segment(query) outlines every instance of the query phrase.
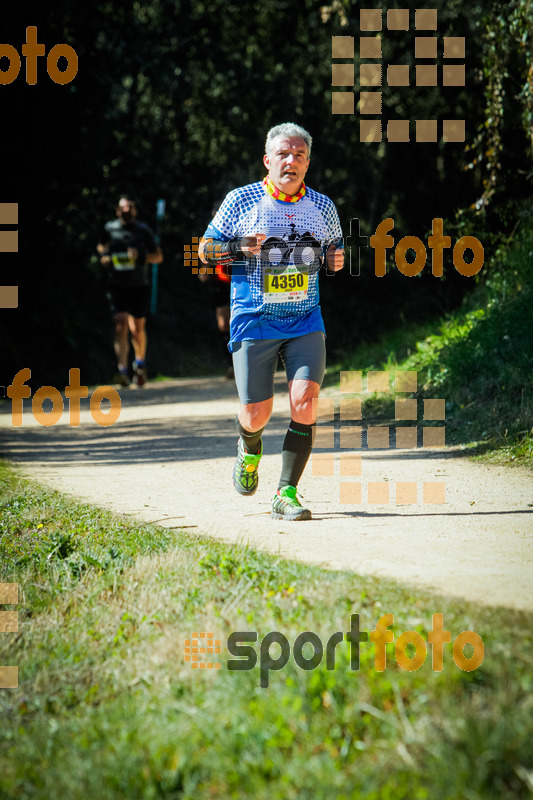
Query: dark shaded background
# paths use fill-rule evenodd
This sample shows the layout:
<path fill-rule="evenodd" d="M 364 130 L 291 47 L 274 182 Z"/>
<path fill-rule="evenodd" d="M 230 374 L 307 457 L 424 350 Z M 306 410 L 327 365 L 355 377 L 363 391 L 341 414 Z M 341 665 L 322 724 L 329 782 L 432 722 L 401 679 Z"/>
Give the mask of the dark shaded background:
<path fill-rule="evenodd" d="M 161 239 L 166 261 L 160 268 L 159 309 L 149 322 L 149 374 L 176 375 L 222 368 L 214 318 L 203 285 L 183 267 L 183 246 L 205 229 L 213 203 L 233 187 L 262 178 L 264 138 L 269 126 L 291 119 L 309 129 L 315 139 L 308 184 L 330 196 L 337 205 L 346 237 L 351 218 L 360 218 L 363 234 L 371 235 L 382 218 L 395 218 L 395 241 L 408 234 L 427 240 L 433 217 L 443 217 L 452 242 L 468 232 L 485 243 L 487 274 L 493 238 L 516 225 L 518 207 L 531 193 L 530 141 L 526 133 L 531 84 L 523 0 L 467 4 L 439 0 L 426 4 L 439 10 L 439 35 L 466 36 L 466 88 L 384 89 L 384 118 L 466 118 L 466 144 L 360 144 L 358 117 L 331 115 L 331 35 L 350 35 L 359 36 L 359 4 L 264 0 L 243 5 L 219 0 L 191 3 L 174 0 L 140 0 L 123 9 L 110 2 L 79 3 L 57 0 L 34 9 L 22 2 L 3 22 L 1 38 L 21 51 L 27 25 L 35 25 L 47 51 L 57 43 L 69 43 L 79 54 L 79 73 L 70 84 L 59 86 L 47 76 L 45 58 L 39 58 L 37 85 L 26 85 L 24 64 L 17 81 L 1 87 L 2 119 L 1 202 L 19 202 L 19 254 L 1 254 L 3 284 L 19 284 L 19 309 L 0 311 L 2 354 L 0 384 L 8 385 L 19 368 L 32 368 L 31 386 L 67 384 L 68 368 L 79 366 L 83 383 L 108 383 L 114 371 L 111 322 L 106 306 L 104 277 L 94 254 L 102 224 L 112 216 L 119 192 L 130 192 L 140 198 L 140 218 L 154 227 L 156 199 L 162 196 L 168 206 Z M 449 250 L 445 260 L 445 279 L 432 278 L 428 264 L 421 277 L 408 279 L 391 268 L 385 279 L 374 278 L 372 254 L 363 254 L 360 278 L 345 273 L 321 281 L 330 358 L 395 326 L 444 313 L 457 305 L 475 283 L 454 271 Z M 414 32 L 384 32 L 383 63 L 414 63 Z M 384 8 L 421 6 L 414 2 L 384 3 Z"/>

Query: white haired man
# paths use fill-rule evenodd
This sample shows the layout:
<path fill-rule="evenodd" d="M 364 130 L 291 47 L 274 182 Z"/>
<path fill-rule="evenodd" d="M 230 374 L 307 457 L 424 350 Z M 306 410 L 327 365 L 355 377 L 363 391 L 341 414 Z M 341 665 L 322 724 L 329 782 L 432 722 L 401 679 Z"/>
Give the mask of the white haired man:
<path fill-rule="evenodd" d="M 263 452 L 261 436 L 273 410 L 274 376 L 279 353 L 286 370 L 290 399 L 291 419 L 282 449 L 282 469 L 277 491 L 273 499 L 271 516 L 275 519 L 304 520 L 311 518 L 311 512 L 300 504 L 295 490 L 311 453 L 318 395 L 325 371 L 325 331 L 319 304 L 318 275 L 320 266 L 325 263 L 330 272 L 342 269 L 344 262 L 341 226 L 335 206 L 329 198 L 307 187 L 304 180 L 310 161 L 312 138 L 305 129 L 290 122 L 273 127 L 268 133 L 263 161 L 268 173 L 264 180 L 238 188 L 228 194 L 200 241 L 199 256 L 204 263 L 219 266 L 232 264 L 230 344 L 237 388 L 241 405 L 235 422 L 239 435 L 237 459 L 233 471 L 234 488 L 242 495 L 254 495 L 258 485 L 258 465 Z"/>

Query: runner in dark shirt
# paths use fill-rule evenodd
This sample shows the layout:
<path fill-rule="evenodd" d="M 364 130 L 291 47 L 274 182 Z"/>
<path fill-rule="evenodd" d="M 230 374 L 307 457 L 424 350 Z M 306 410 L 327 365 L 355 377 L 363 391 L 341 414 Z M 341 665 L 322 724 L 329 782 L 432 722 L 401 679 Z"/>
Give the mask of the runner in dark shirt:
<path fill-rule="evenodd" d="M 135 202 L 129 196 L 121 196 L 116 211 L 117 219 L 107 222 L 97 247 L 101 264 L 108 268 L 108 298 L 115 323 L 114 346 L 118 364 L 117 382 L 125 386 L 130 384 L 128 369 L 130 332 L 135 355 L 133 370 L 136 383 L 141 387 L 146 381 L 146 321 L 150 299 L 150 282 L 149 263 L 162 263 L 163 256 L 149 227 L 136 220 L 137 211 Z"/>

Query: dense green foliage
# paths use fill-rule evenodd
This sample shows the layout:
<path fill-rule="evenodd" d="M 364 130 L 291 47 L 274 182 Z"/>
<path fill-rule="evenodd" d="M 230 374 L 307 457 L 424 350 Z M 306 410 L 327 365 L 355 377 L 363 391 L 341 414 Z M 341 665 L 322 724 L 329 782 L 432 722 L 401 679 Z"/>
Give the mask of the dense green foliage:
<path fill-rule="evenodd" d="M 182 533 L 127 522 L 42 489 L 0 466 L 0 581 L 20 582 L 19 633 L 0 638 L 0 663 L 20 665 L 21 687 L 0 692 L 0 797 L 10 800 L 116 800 L 120 798 L 228 798 L 416 800 L 515 800 L 531 796 L 532 685 L 530 664 L 531 630 L 525 614 L 497 609 L 483 609 L 382 580 L 328 571 Z M 426 640 L 433 613 L 442 612 L 453 639 L 463 630 L 474 630 L 484 640 L 485 659 L 477 670 L 467 673 L 456 668 L 449 645 L 445 645 L 443 671 L 432 672 L 430 654 L 419 671 L 407 672 L 397 667 L 393 645 L 387 645 L 387 669 L 382 673 L 375 670 L 373 644 L 361 643 L 359 671 L 352 668 L 346 642 L 336 648 L 336 669 L 299 670 L 292 656 L 283 671 L 271 672 L 269 689 L 259 687 L 259 665 L 247 672 L 228 670 L 226 640 L 231 631 L 282 632 L 292 644 L 302 631 L 315 631 L 324 644 L 335 631 L 348 631 L 350 614 L 360 614 L 361 629 L 370 631 L 386 612 L 394 614 L 393 635 L 414 629 Z M 194 671 L 183 659 L 183 642 L 195 631 L 214 631 L 222 640 L 221 671 Z"/>
<path fill-rule="evenodd" d="M 218 0 L 195 3 L 178 0 L 138 0 L 126 6 L 99 0 L 87 7 L 72 0 L 55 0 L 30 16 L 24 5 L 12 10 L 3 28 L 5 39 L 20 49 L 26 25 L 35 24 L 47 49 L 63 40 L 77 49 L 80 71 L 72 83 L 59 87 L 47 77 L 42 59 L 37 85 L 28 87 L 22 76 L 2 90 L 4 118 L 11 120 L 2 133 L 7 160 L 1 167 L 5 200 L 20 202 L 20 255 L 4 257 L 5 283 L 20 284 L 20 309 L 2 312 L 0 323 L 7 380 L 20 368 L 30 366 L 34 385 L 64 383 L 69 367 L 80 366 L 84 381 L 107 382 L 112 370 L 111 326 L 104 298 L 105 284 L 93 254 L 103 221 L 113 216 L 117 193 L 125 190 L 140 196 L 142 217 L 153 226 L 156 198 L 166 199 L 159 311 L 150 324 L 150 371 L 175 374 L 193 369 L 196 361 L 205 370 L 220 363 L 212 313 L 198 280 L 183 268 L 183 245 L 203 232 L 213 203 L 232 187 L 262 177 L 263 136 L 270 125 L 291 118 L 307 127 L 316 138 L 308 183 L 331 196 L 337 204 L 346 236 L 353 217 L 361 220 L 363 234 L 371 234 L 380 220 L 393 215 L 396 239 L 408 233 L 426 239 L 433 217 L 444 217 L 449 235 L 476 234 L 486 245 L 487 258 L 496 245 L 492 238 L 514 229 L 520 205 L 531 192 L 531 80 L 530 1 L 494 1 L 465 5 L 457 0 L 434 0 L 439 12 L 439 35 L 465 36 L 467 86 L 429 89 L 383 87 L 385 107 L 390 116 L 417 118 L 466 118 L 467 144 L 360 144 L 357 118 L 331 115 L 331 35 L 359 35 L 359 4 L 337 1 L 328 6 L 317 0 L 251 2 L 243 6 Z M 444 278 L 407 279 L 393 270 L 382 280 L 375 279 L 371 259 L 364 253 L 361 278 L 345 274 L 322 285 L 331 352 L 374 337 L 404 320 L 416 320 L 456 306 L 474 281 L 460 277 L 448 262 Z M 384 63 L 414 63 L 414 31 L 387 33 L 383 49 Z M 399 4 L 415 10 L 415 0 Z"/>
<path fill-rule="evenodd" d="M 498 248 L 488 277 L 460 307 L 436 323 L 408 326 L 402 331 L 395 330 L 369 346 L 362 346 L 344 355 L 332 377 L 338 380 L 338 369 L 361 369 L 416 370 L 418 375 L 418 397 L 441 397 L 446 399 L 446 439 L 448 443 L 476 442 L 480 451 L 502 451 L 500 456 L 523 457 L 530 463 L 533 456 L 533 330 L 531 324 L 531 309 L 533 305 L 533 287 L 530 276 L 533 260 L 533 233 L 524 228 L 514 235 L 512 243 Z M 388 419 L 394 419 L 394 400 L 382 395 L 373 397 L 367 405 L 366 414 L 379 415 Z"/>

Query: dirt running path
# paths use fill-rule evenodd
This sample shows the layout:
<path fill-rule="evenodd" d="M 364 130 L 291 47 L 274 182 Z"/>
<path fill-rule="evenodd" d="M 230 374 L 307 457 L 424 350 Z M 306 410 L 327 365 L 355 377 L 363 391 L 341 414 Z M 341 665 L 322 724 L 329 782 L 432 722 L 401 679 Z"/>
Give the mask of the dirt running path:
<path fill-rule="evenodd" d="M 79 428 L 69 426 L 67 411 L 56 426 L 43 428 L 34 420 L 29 401 L 24 401 L 23 427 L 14 428 L 11 423 L 11 400 L 0 403 L 0 438 L 3 456 L 20 465 L 25 473 L 54 488 L 85 501 L 169 527 L 181 527 L 229 541 L 240 541 L 287 557 L 376 576 L 385 576 L 441 593 L 486 604 L 533 610 L 533 474 L 527 470 L 473 464 L 460 449 L 426 450 L 362 450 L 363 503 L 343 506 L 340 502 L 339 455 L 333 477 L 315 477 L 309 464 L 299 487 L 313 512 L 312 522 L 282 523 L 270 520 L 270 501 L 278 479 L 281 447 L 289 415 L 288 399 L 281 374 L 277 379 L 274 414 L 265 436 L 259 489 L 253 498 L 238 497 L 231 485 L 231 471 L 235 455 L 236 437 L 233 425 L 237 402 L 234 386 L 221 378 L 177 381 L 147 385 L 143 390 L 121 390 L 122 410 L 118 422 L 106 429 L 95 424 L 85 404 Z M 395 505 L 395 486 L 391 483 L 390 504 L 369 504 L 366 500 L 367 481 L 418 482 L 418 505 Z M 445 505 L 422 505 L 422 482 L 446 482 Z"/>

